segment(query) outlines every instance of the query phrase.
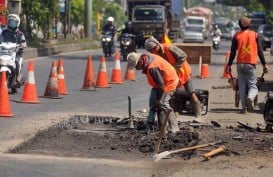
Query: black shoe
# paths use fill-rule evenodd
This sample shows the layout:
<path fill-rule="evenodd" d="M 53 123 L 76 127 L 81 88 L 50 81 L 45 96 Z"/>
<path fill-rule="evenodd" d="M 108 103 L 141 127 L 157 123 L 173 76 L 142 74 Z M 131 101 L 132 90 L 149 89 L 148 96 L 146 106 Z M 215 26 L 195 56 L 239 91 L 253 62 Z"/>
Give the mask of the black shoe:
<path fill-rule="evenodd" d="M 17 93 L 17 89 L 15 88 L 11 88 L 11 92 L 10 90 L 9 94 L 16 94 Z"/>
<path fill-rule="evenodd" d="M 252 112 L 254 111 L 254 107 L 253 102 L 250 98 L 247 98 L 247 111 Z"/>
<path fill-rule="evenodd" d="M 146 127 L 146 133 L 149 135 L 154 129 L 154 124 L 150 122 L 147 122 Z"/>

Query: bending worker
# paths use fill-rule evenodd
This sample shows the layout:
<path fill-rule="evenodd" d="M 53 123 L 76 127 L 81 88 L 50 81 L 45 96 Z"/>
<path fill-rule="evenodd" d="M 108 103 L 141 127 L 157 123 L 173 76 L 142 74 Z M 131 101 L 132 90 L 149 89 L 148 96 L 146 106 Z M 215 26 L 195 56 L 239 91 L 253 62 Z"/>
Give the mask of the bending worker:
<path fill-rule="evenodd" d="M 145 42 L 145 48 L 147 51 L 160 56 L 169 62 L 176 70 L 179 78 L 180 84 L 184 86 L 185 90 L 191 97 L 192 102 L 195 116 L 200 118 L 201 114 L 201 104 L 195 92 L 195 90 L 192 83 L 191 76 L 191 68 L 187 61 L 186 62 L 187 55 L 184 51 L 180 49 L 176 46 L 172 44 L 160 44 L 160 42 L 156 39 L 153 37 L 149 37 Z"/>
<path fill-rule="evenodd" d="M 161 127 L 165 119 L 169 114 L 169 130 L 173 133 L 179 131 L 178 124 L 174 112 L 169 103 L 176 89 L 179 82 L 179 79 L 173 66 L 161 57 L 157 55 L 151 54 L 146 54 L 131 52 L 127 58 L 128 64 L 128 68 L 132 68 L 134 67 L 138 70 L 142 70 L 142 73 L 146 75 L 148 83 L 152 86 L 152 88 L 157 90 L 160 92 L 159 107 L 161 113 L 160 114 L 158 123 Z"/>

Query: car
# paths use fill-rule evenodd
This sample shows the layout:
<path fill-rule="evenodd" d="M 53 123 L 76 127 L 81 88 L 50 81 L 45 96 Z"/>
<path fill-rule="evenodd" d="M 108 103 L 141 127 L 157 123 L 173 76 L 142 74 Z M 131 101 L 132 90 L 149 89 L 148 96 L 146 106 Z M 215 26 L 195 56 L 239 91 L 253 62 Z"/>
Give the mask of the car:
<path fill-rule="evenodd" d="M 197 26 L 186 26 L 185 29 L 183 37 L 183 42 L 186 43 L 204 43 L 205 39 L 204 30 L 204 28 L 200 26 L 201 27 Z"/>
<path fill-rule="evenodd" d="M 271 48 L 271 39 L 273 36 L 273 26 L 272 26 L 268 24 L 264 24 L 259 26 L 257 31 L 260 36 L 261 36 L 262 46 L 262 47 L 264 51 L 268 48 Z"/>

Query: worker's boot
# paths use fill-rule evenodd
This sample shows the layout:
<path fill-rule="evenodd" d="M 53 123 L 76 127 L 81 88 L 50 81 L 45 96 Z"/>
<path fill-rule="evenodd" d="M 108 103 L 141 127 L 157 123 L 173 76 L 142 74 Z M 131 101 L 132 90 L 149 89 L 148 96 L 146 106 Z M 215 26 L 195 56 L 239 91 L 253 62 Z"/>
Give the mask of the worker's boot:
<path fill-rule="evenodd" d="M 193 107 L 194 114 L 196 118 L 200 118 L 201 116 L 201 102 L 198 100 L 192 103 Z"/>
<path fill-rule="evenodd" d="M 149 133 L 154 130 L 155 115 L 156 113 L 154 110 L 150 109 L 149 114 L 147 120 L 146 126 L 146 130 L 147 134 L 151 134 Z"/>
<path fill-rule="evenodd" d="M 173 133 L 175 133 L 179 131 L 181 129 L 179 129 L 177 120 L 175 115 L 173 111 L 171 111 L 169 115 L 169 122 L 168 120 L 169 124 L 169 130 Z"/>

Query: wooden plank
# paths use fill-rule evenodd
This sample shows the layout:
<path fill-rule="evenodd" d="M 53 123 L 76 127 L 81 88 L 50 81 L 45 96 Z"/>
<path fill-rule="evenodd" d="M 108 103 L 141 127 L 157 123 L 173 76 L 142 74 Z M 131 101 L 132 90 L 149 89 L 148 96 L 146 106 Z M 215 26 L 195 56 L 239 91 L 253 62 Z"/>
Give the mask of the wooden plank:
<path fill-rule="evenodd" d="M 191 43 L 174 43 L 174 44 L 185 52 L 188 56 L 188 57 L 187 61 L 191 64 L 199 64 L 199 59 L 201 55 L 202 57 L 202 63 L 205 64 L 210 64 L 211 62 L 212 49 L 212 45 L 211 44 L 207 44 Z"/>

